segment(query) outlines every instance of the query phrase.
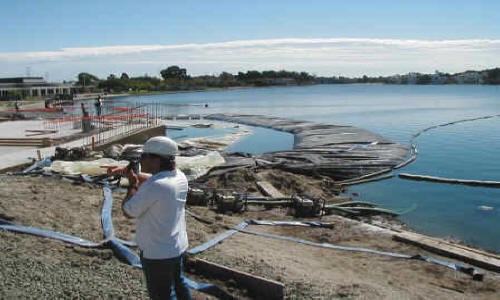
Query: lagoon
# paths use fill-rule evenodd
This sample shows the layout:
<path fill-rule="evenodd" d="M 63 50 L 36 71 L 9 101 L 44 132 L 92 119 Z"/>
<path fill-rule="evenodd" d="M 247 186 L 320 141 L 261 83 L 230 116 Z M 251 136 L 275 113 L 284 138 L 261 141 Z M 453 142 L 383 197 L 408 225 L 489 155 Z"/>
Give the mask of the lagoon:
<path fill-rule="evenodd" d="M 468 85 L 403 85 L 354 84 L 350 85 L 317 85 L 313 86 L 264 88 L 125 97 L 119 101 L 174 104 L 187 104 L 182 106 L 168 106 L 168 114 L 213 113 L 230 113 L 270 115 L 340 125 L 352 125 L 370 130 L 407 145 L 412 135 L 419 130 L 430 126 L 468 118 L 500 114 L 500 86 Z M 408 211 L 399 218 L 419 232 L 439 237 L 451 237 L 475 246 L 484 248 L 500 253 L 500 189 L 408 181 L 396 178 L 352 187 L 349 191 L 360 193 L 360 200 L 376 202 L 384 207 Z M 498 157 L 500 152 L 500 117 L 457 124 L 428 131 L 417 138 L 419 153 L 417 161 L 394 173 L 400 172 L 474 180 L 500 180 L 500 161 Z M 289 149 L 291 139 L 284 133 L 271 133 L 266 129 L 257 129 L 257 134 L 232 147 L 231 151 L 245 151 L 254 153 Z M 477 206 L 489 206 L 495 208 L 490 211 L 477 210 Z"/>

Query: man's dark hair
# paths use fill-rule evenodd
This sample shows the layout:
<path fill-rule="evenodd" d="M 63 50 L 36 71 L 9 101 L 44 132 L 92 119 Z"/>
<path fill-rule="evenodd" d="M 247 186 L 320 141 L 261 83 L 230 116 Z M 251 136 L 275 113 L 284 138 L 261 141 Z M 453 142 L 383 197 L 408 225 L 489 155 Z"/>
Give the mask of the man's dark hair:
<path fill-rule="evenodd" d="M 170 171 L 175 169 L 176 167 L 175 156 L 171 156 L 165 157 L 159 156 L 160 160 L 160 171 Z"/>

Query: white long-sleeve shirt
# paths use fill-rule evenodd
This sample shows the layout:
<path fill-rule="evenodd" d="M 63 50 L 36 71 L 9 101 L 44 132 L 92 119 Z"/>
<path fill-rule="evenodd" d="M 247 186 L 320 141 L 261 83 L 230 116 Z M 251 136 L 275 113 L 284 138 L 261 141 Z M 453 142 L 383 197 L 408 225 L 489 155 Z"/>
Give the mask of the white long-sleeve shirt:
<path fill-rule="evenodd" d="M 164 259 L 176 257 L 186 251 L 188 247 L 188 242 L 185 219 L 185 206 L 188 187 L 188 182 L 183 172 L 178 169 L 171 171 L 165 171 L 155 174 L 142 184 L 136 194 L 129 199 L 124 205 L 125 212 L 131 216 L 137 218 L 136 229 L 136 241 L 139 247 L 143 252 L 143 257 L 151 259 Z"/>

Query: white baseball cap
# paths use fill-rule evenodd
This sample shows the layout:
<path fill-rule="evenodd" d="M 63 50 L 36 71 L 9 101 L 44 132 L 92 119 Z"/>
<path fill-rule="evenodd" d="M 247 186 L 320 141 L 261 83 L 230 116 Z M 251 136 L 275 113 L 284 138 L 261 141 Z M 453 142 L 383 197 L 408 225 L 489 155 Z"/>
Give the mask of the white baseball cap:
<path fill-rule="evenodd" d="M 178 155 L 178 147 L 176 142 L 169 138 L 164 136 L 151 137 L 153 138 L 148 139 L 144 145 L 142 152 L 147 153 L 155 154 L 161 156 L 173 156 Z"/>

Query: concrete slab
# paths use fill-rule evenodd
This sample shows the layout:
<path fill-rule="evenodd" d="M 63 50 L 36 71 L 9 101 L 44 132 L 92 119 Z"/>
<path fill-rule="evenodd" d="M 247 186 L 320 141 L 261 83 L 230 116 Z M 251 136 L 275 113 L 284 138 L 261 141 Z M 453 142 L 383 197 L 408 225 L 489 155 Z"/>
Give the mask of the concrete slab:
<path fill-rule="evenodd" d="M 63 123 L 56 126 L 55 124 L 48 124 L 47 121 L 39 120 L 28 120 L 24 121 L 20 121 L 0 122 L 0 138 L 56 138 L 68 136 L 72 135 L 76 133 L 81 132 L 81 129 L 73 129 L 73 123 Z M 44 134 L 33 136 L 28 136 L 37 132 L 28 132 L 25 130 L 57 130 L 57 133 Z"/>
<path fill-rule="evenodd" d="M 19 165 L 31 163 L 33 158 L 37 158 L 37 150 L 40 150 L 42 157 L 46 157 L 53 156 L 55 152 L 55 148 L 58 147 L 70 148 L 83 146 L 91 140 L 91 136 L 70 142 L 50 147 L 43 148 L 25 147 L 0 147 L 0 173 L 6 170 Z M 147 128 L 137 128 L 127 132 L 125 131 L 130 127 L 124 126 L 124 130 L 116 129 L 100 133 L 99 138 L 95 135 L 95 140 L 114 142 L 133 143 L 138 143 L 138 140 L 127 140 L 137 135 L 146 135 L 151 134 L 158 135 L 165 131 L 164 126 L 158 130 L 154 130 L 159 126 Z M 15 124 L 14 128 L 18 129 L 19 124 Z M 145 141 L 143 137 L 141 144 Z M 118 136 L 117 132 L 121 132 Z M 105 143 L 105 145 L 109 145 L 109 143 Z"/>

